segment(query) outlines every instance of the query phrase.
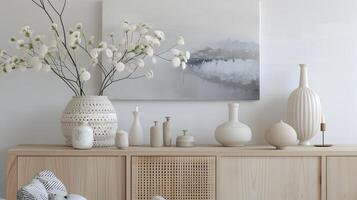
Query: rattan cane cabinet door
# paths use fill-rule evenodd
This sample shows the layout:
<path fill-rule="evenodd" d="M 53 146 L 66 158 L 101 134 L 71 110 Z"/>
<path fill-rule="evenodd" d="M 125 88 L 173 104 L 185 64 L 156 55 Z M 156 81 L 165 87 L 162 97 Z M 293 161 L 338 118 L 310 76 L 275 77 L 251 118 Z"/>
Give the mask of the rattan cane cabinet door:
<path fill-rule="evenodd" d="M 215 200 L 215 157 L 173 157 L 151 156 L 139 156 L 137 157 L 132 157 L 132 200 L 151 200 L 153 196 L 162 196 L 168 200 Z"/>

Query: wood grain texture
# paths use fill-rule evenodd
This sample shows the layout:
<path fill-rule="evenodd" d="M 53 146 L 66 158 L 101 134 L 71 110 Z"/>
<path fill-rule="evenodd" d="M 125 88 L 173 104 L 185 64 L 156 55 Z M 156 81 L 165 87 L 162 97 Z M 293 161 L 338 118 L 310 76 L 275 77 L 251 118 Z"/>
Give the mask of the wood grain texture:
<path fill-rule="evenodd" d="M 320 174 L 321 182 L 321 200 L 327 200 L 327 157 L 323 157 L 319 158 L 321 159 L 321 176 Z"/>
<path fill-rule="evenodd" d="M 327 160 L 327 200 L 357 200 L 357 157 L 328 157 Z"/>
<path fill-rule="evenodd" d="M 222 157 L 220 165 L 219 178 L 220 185 L 218 185 L 219 195 L 218 200 L 227 200 L 231 199 L 240 200 L 320 200 L 320 157 L 233 157 Z"/>
<path fill-rule="evenodd" d="M 15 154 L 11 154 L 11 153 L 7 155 L 7 162 L 6 181 L 6 195 L 7 195 L 6 199 L 9 200 L 16 200 L 17 184 L 18 175 L 17 177 L 18 169 L 18 162 L 17 157 Z"/>
<path fill-rule="evenodd" d="M 114 147 L 104 148 L 95 148 L 86 151 L 76 150 L 71 147 L 60 145 L 19 145 L 8 150 L 9 153 L 13 153 L 22 156 L 68 156 L 124 156 L 128 155 L 133 156 L 161 156 L 205 156 L 209 155 L 214 156 L 286 156 L 357 156 L 357 145 L 337 145 L 327 148 L 305 147 L 300 146 L 288 147 L 283 150 L 277 150 L 271 146 L 256 146 L 234 147 L 225 147 L 214 145 L 203 145 L 190 148 L 167 147 L 153 148 L 145 146 L 141 147 L 130 147 L 124 150 L 120 150 Z"/>
<path fill-rule="evenodd" d="M 26 184 L 39 172 L 43 170 L 50 170 L 54 172 L 59 179 L 63 181 L 69 192 L 83 195 L 89 200 L 125 200 L 125 157 L 72 157 L 18 157 L 18 188 Z"/>
<path fill-rule="evenodd" d="M 131 156 L 127 155 L 126 158 L 126 200 L 131 200 Z"/>

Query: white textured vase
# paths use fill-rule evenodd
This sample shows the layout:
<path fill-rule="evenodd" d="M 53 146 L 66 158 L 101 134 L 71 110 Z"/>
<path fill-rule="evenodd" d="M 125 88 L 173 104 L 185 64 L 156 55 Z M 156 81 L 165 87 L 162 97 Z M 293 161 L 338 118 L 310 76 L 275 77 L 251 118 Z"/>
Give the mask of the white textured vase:
<path fill-rule="evenodd" d="M 319 96 L 311 89 L 309 88 L 308 81 L 307 68 L 305 64 L 300 64 L 300 82 L 299 87 L 292 92 L 289 97 L 287 114 L 288 118 L 288 123 L 296 130 L 300 145 L 310 145 L 309 140 L 315 136 L 319 129 L 321 117 L 321 105 Z"/>
<path fill-rule="evenodd" d="M 90 149 L 93 147 L 94 143 L 94 137 L 93 130 L 88 124 L 88 122 L 80 122 L 80 125 L 76 127 L 72 130 L 72 146 L 76 149 Z"/>
<path fill-rule="evenodd" d="M 133 111 L 133 118 L 134 116 L 133 122 L 130 129 L 129 134 L 129 142 L 130 146 L 140 146 L 144 144 L 144 140 L 143 131 L 140 121 L 140 113 L 137 106 L 136 111 Z"/>
<path fill-rule="evenodd" d="M 66 145 L 72 145 L 71 139 L 72 133 L 73 128 L 76 127 L 79 122 L 87 122 L 92 127 L 94 134 L 94 146 L 97 147 L 113 146 L 115 143 L 115 138 L 117 127 L 117 117 L 116 112 L 112 104 L 106 96 L 74 96 L 67 105 L 63 113 L 62 118 L 62 127 L 64 136 L 66 139 Z"/>
<path fill-rule="evenodd" d="M 224 146 L 242 146 L 250 141 L 252 137 L 251 129 L 246 125 L 238 120 L 238 112 L 239 104 L 237 103 L 230 103 L 229 105 L 228 103 L 229 113 L 229 121 L 226 122 L 217 127 L 215 132 L 215 136 L 216 140 Z"/>

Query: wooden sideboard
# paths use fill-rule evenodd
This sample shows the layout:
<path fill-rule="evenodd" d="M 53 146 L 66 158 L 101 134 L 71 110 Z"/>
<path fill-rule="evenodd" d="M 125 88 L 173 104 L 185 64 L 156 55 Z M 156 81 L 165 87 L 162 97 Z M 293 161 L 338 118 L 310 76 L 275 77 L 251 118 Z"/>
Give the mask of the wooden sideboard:
<path fill-rule="evenodd" d="M 188 148 L 165 147 L 161 148 L 139 147 L 132 147 L 125 150 L 119 150 L 115 148 L 100 148 L 89 150 L 75 150 L 69 147 L 49 145 L 20 145 L 8 150 L 7 175 L 7 200 L 15 200 L 17 189 L 29 182 L 37 172 L 47 169 L 52 170 L 65 184 L 70 192 L 84 195 L 89 200 L 146 200 L 155 195 L 161 195 L 171 200 L 305 200 L 357 200 L 357 146 L 349 145 L 326 148 L 302 147 L 289 147 L 283 150 L 276 150 L 271 147 L 258 146 L 238 147 L 233 148 L 212 146 L 204 146 Z"/>

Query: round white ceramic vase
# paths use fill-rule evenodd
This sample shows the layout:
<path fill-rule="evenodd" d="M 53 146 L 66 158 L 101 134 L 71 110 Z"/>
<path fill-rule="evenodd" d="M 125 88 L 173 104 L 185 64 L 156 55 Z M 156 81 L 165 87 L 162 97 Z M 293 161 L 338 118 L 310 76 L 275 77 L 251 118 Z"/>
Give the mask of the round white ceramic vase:
<path fill-rule="evenodd" d="M 73 128 L 76 127 L 79 122 L 88 122 L 89 126 L 93 127 L 94 137 L 94 146 L 97 147 L 113 146 L 115 143 L 115 136 L 117 129 L 117 117 L 116 112 L 112 104 L 106 96 L 74 96 L 67 105 L 63 113 L 62 118 L 62 126 L 63 134 L 66 139 L 66 144 L 71 146 L 72 132 Z"/>
<path fill-rule="evenodd" d="M 116 137 L 116 144 L 117 148 L 121 149 L 125 149 L 129 147 L 129 143 L 128 134 L 126 131 L 122 130 L 121 130 L 117 132 Z"/>
<path fill-rule="evenodd" d="M 270 144 L 278 149 L 283 149 L 284 147 L 296 145 L 298 141 L 296 131 L 291 126 L 286 123 L 282 121 L 279 122 L 271 126 L 267 131 L 265 135 L 265 140 Z"/>
<path fill-rule="evenodd" d="M 87 122 L 80 122 L 80 125 L 76 127 L 73 128 L 72 133 L 72 146 L 76 149 L 91 149 L 93 146 L 94 142 L 94 138 L 93 129 L 89 126 Z"/>
<path fill-rule="evenodd" d="M 299 87 L 292 92 L 289 97 L 288 102 L 287 117 L 288 115 L 288 123 L 296 130 L 300 145 L 310 145 L 309 140 L 315 136 L 319 129 L 321 117 L 321 105 L 319 96 L 311 89 L 309 87 L 308 81 L 307 68 L 305 64 L 300 64 L 300 82 Z"/>
<path fill-rule="evenodd" d="M 216 140 L 224 146 L 242 146 L 246 144 L 251 140 L 252 136 L 251 129 L 246 125 L 238 120 L 238 112 L 239 104 L 237 103 L 230 103 L 229 105 L 228 103 L 229 113 L 229 121 L 226 122 L 218 126 L 215 131 L 215 136 Z"/>

